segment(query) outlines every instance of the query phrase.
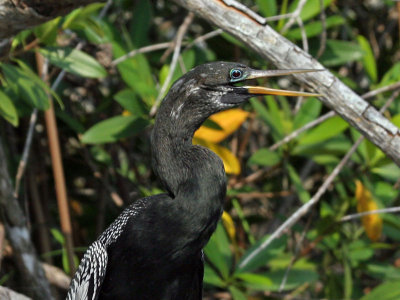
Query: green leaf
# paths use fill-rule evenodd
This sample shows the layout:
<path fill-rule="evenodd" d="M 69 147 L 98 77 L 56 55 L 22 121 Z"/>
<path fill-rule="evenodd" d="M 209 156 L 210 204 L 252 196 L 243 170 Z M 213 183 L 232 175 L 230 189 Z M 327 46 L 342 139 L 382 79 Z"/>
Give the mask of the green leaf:
<path fill-rule="evenodd" d="M 50 229 L 51 233 L 56 240 L 60 245 L 64 245 L 65 241 L 65 239 L 63 235 L 59 230 L 55 228 L 52 228 Z"/>
<path fill-rule="evenodd" d="M 234 286 L 229 286 L 229 288 L 228 289 L 232 296 L 233 300 L 248 300 L 248 297 L 240 290 Z"/>
<path fill-rule="evenodd" d="M 314 21 L 309 23 L 304 26 L 304 29 L 308 38 L 314 37 L 317 36 L 322 33 L 323 29 L 324 29 L 321 21 Z M 326 20 L 326 29 L 329 29 L 337 26 L 342 25 L 345 23 L 345 19 L 342 17 L 338 15 L 333 15 L 335 16 L 328 17 Z M 293 39 L 300 40 L 302 39 L 302 29 L 300 28 L 294 28 L 290 30 L 284 35 L 289 39 Z"/>
<path fill-rule="evenodd" d="M 326 44 L 326 50 L 320 58 L 321 63 L 327 66 L 336 66 L 344 64 L 350 62 L 362 59 L 364 54 L 362 49 L 359 45 L 352 42 L 337 40 L 328 40 Z"/>
<path fill-rule="evenodd" d="M 26 44 L 26 41 L 30 36 L 33 30 L 34 29 L 27 29 L 22 31 L 21 31 L 12 38 L 11 47 L 9 51 L 9 53 L 13 53 L 18 46 Z"/>
<path fill-rule="evenodd" d="M 276 0 L 256 0 L 256 3 L 261 13 L 266 17 L 275 16 L 277 13 L 277 5 Z"/>
<path fill-rule="evenodd" d="M 70 116 L 67 112 L 59 110 L 56 110 L 56 114 L 57 118 L 61 120 L 66 124 L 73 130 L 77 133 L 78 133 L 82 134 L 85 130 L 83 125 L 77 119 Z"/>
<path fill-rule="evenodd" d="M 0 92 L 0 115 L 14 126 L 18 126 L 19 121 L 17 111 L 13 103 L 10 98 L 6 94 L 1 91 Z"/>
<path fill-rule="evenodd" d="M 392 120 L 391 118 L 392 123 L 398 127 L 400 127 L 400 114 L 396 114 L 398 115 L 393 116 Z"/>
<path fill-rule="evenodd" d="M 371 169 L 371 172 L 375 174 L 379 175 L 385 178 L 394 182 L 396 182 L 400 177 L 400 168 L 396 165 L 393 163 L 388 163 L 390 164 L 383 165 L 379 167 L 375 167 Z"/>
<path fill-rule="evenodd" d="M 150 107 L 153 103 L 157 94 L 156 86 L 154 82 L 153 75 L 150 68 L 149 64 L 145 56 L 140 54 L 132 58 L 127 59 L 117 65 L 117 67 L 123 79 L 128 86 L 140 96 L 141 100 L 145 102 Z M 127 53 L 120 44 L 114 41 L 112 44 L 115 58 L 117 58 Z"/>
<path fill-rule="evenodd" d="M 101 146 L 99 145 L 97 145 L 90 148 L 90 152 L 95 160 L 104 164 L 108 166 L 111 165 L 112 161 L 111 155 Z"/>
<path fill-rule="evenodd" d="M 351 299 L 352 292 L 353 288 L 353 282 L 351 270 L 351 266 L 347 259 L 344 259 L 344 263 L 343 261 L 344 267 L 344 299 Z"/>
<path fill-rule="evenodd" d="M 311 197 L 307 190 L 304 187 L 299 176 L 294 168 L 289 164 L 288 163 L 287 167 L 291 181 L 295 187 L 297 192 L 298 197 L 299 197 L 303 204 L 309 201 Z"/>
<path fill-rule="evenodd" d="M 274 98 L 272 97 L 266 97 L 268 105 L 268 109 L 265 104 L 257 99 L 250 99 L 250 103 L 252 104 L 253 108 L 265 123 L 270 127 L 274 140 L 281 140 L 284 136 L 284 131 L 282 121 L 281 112 L 278 107 Z"/>
<path fill-rule="evenodd" d="M 149 44 L 148 39 L 148 32 L 152 23 L 153 17 L 152 9 L 152 5 L 149 0 L 141 0 L 136 2 L 137 3 L 133 11 L 132 21 L 129 32 L 132 38 L 132 41 L 135 46 L 138 47 Z"/>
<path fill-rule="evenodd" d="M 303 269 L 299 268 L 295 265 L 290 271 L 285 285 L 283 291 L 291 290 L 296 288 L 306 283 L 308 284 L 314 282 L 318 280 L 318 275 L 316 271 L 308 269 Z M 268 272 L 264 273 L 273 283 L 269 288 L 268 286 L 268 291 L 279 291 L 282 280 L 285 276 L 286 268 L 285 269 L 275 270 Z"/>
<path fill-rule="evenodd" d="M 203 122 L 202 126 L 204 126 L 212 129 L 219 130 L 223 130 L 223 128 L 217 123 L 210 119 L 207 119 L 207 120 Z"/>
<path fill-rule="evenodd" d="M 102 78 L 107 76 L 107 72 L 94 58 L 87 54 L 79 50 L 67 47 L 49 47 L 45 48 L 41 48 L 37 50 L 53 64 L 57 66 L 66 71 L 79 76 L 91 78 Z"/>
<path fill-rule="evenodd" d="M 327 140 L 316 143 L 310 144 L 303 144 L 297 145 L 291 152 L 291 154 L 296 155 L 302 155 L 307 156 L 313 159 L 317 156 L 328 155 L 332 155 L 341 156 L 346 153 L 352 144 L 347 137 L 343 134 L 339 134 L 338 136 L 335 136 Z M 327 159 L 330 160 L 330 158 Z"/>
<path fill-rule="evenodd" d="M 352 262 L 353 266 L 358 264 L 358 262 L 365 261 L 366 261 L 371 258 L 374 254 L 374 250 L 370 247 L 368 247 L 365 241 L 361 240 L 357 240 L 350 243 L 347 248 L 348 252 L 347 254 L 350 261 Z"/>
<path fill-rule="evenodd" d="M 32 81 L 37 85 L 43 89 L 47 94 L 47 99 L 49 93 L 59 104 L 62 110 L 64 106 L 61 99 L 56 92 L 51 89 L 35 72 L 33 72 L 31 68 L 25 63 L 21 60 L 19 60 L 15 59 L 21 69 L 30 79 Z"/>
<path fill-rule="evenodd" d="M 258 290 L 264 291 L 269 289 L 273 284 L 272 280 L 267 277 L 268 276 L 252 273 L 239 273 L 235 275 L 235 277 L 243 281 L 243 282 L 248 288 Z"/>
<path fill-rule="evenodd" d="M 205 264 L 204 269 L 204 283 L 208 284 L 222 288 L 226 286 L 226 285 L 224 282 L 216 272 L 207 264 Z"/>
<path fill-rule="evenodd" d="M 375 58 L 373 52 L 369 43 L 367 39 L 360 35 L 357 38 L 359 44 L 364 52 L 364 55 L 362 61 L 364 67 L 368 75 L 373 82 L 377 82 L 377 68 Z"/>
<path fill-rule="evenodd" d="M 383 230 L 383 234 L 389 238 L 397 242 L 400 242 L 400 218 L 397 216 L 393 214 L 381 214 L 381 216 L 384 222 Z"/>
<path fill-rule="evenodd" d="M 377 300 L 375 299 L 384 300 L 396 300 L 400 299 L 400 280 L 395 280 L 397 281 L 391 281 L 382 283 L 382 284 L 375 288 L 369 293 L 360 299 L 361 300 Z"/>
<path fill-rule="evenodd" d="M 140 132 L 148 125 L 148 121 L 141 118 L 137 118 L 136 116 L 118 116 L 99 122 L 89 129 L 84 133 L 81 139 L 82 142 L 88 144 L 99 144 L 111 142 L 134 135 Z"/>
<path fill-rule="evenodd" d="M 57 17 L 57 18 L 35 27 L 33 30 L 36 36 L 40 39 L 41 43 L 43 43 L 47 45 L 55 44 L 58 32 L 58 28 L 61 20 L 61 17 Z"/>
<path fill-rule="evenodd" d="M 22 99 L 33 108 L 37 108 L 41 110 L 45 110 L 50 107 L 48 95 L 46 93 L 42 85 L 43 83 L 38 79 L 42 84 L 37 81 L 32 78 L 31 74 L 21 68 L 8 64 L 2 64 L 2 69 L 8 84 L 15 93 L 19 95 L 21 99 Z"/>
<path fill-rule="evenodd" d="M 220 273 L 224 279 L 228 278 L 233 258 L 229 246 L 230 246 L 228 237 L 221 223 L 219 223 L 216 230 L 212 236 L 210 240 L 204 249 L 204 252 L 207 257 L 207 260 L 216 268 L 217 268 Z"/>
<path fill-rule="evenodd" d="M 319 116 L 321 109 L 322 105 L 321 101 L 320 101 L 313 97 L 307 98 L 309 97 L 307 97 L 300 107 L 300 109 L 296 115 L 293 122 L 293 129 L 297 129 L 302 127 L 308 123 L 314 120 Z"/>
<path fill-rule="evenodd" d="M 396 82 L 400 81 L 400 62 L 397 62 L 384 74 L 382 79 L 378 86 L 379 87 L 381 87 L 389 85 Z"/>
<path fill-rule="evenodd" d="M 77 29 L 76 25 L 79 24 L 79 27 L 82 23 L 86 23 L 89 20 L 94 18 L 92 17 L 97 17 L 98 14 L 100 9 L 104 7 L 105 3 L 93 3 L 88 5 L 87 5 L 74 10 L 66 16 L 63 19 L 62 29 L 66 29 L 68 28 L 73 29 Z"/>
<path fill-rule="evenodd" d="M 391 280 L 400 280 L 400 269 L 393 266 L 394 265 L 387 264 L 383 264 L 373 263 L 367 265 L 368 274 L 378 279 L 386 281 Z"/>
<path fill-rule="evenodd" d="M 308 20 L 317 15 L 321 12 L 320 1 L 321 0 L 307 0 L 300 14 L 300 16 L 303 21 L 303 22 Z M 291 3 L 289 10 L 289 12 L 293 12 L 298 6 L 299 0 L 296 0 Z M 324 7 L 326 7 L 334 0 L 324 0 L 323 3 Z"/>
<path fill-rule="evenodd" d="M 236 273 L 245 273 L 256 269 L 262 266 L 265 266 L 270 259 L 280 254 L 284 251 L 286 245 L 287 239 L 286 235 L 276 239 L 265 249 L 264 249 L 255 256 L 247 264 L 236 270 Z M 254 244 L 251 248 L 247 250 L 238 263 L 238 265 L 261 246 L 264 241 L 270 236 L 268 234 Z"/>
<path fill-rule="evenodd" d="M 338 116 L 335 116 L 325 121 L 313 129 L 308 132 L 302 137 L 299 139 L 299 145 L 320 143 L 321 142 L 336 136 L 349 127 L 348 123 Z"/>
<path fill-rule="evenodd" d="M 275 152 L 270 150 L 267 148 L 262 148 L 258 150 L 257 150 L 250 158 L 248 162 L 250 166 L 251 165 L 272 166 L 277 164 L 281 161 L 281 157 Z"/>
<path fill-rule="evenodd" d="M 136 93 L 130 89 L 125 89 L 115 94 L 114 98 L 123 108 L 131 113 L 136 116 L 140 116 L 147 115 L 148 113 L 148 109 L 145 104 L 140 100 L 138 98 Z"/>

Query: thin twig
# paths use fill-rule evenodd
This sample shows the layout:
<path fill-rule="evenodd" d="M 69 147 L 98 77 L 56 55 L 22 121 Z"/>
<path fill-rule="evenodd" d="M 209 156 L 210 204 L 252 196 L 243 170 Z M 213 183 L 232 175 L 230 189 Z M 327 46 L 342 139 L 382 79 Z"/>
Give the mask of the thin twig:
<path fill-rule="evenodd" d="M 105 177 L 100 171 L 96 164 L 92 161 L 91 157 L 87 148 L 84 148 L 84 156 L 86 160 L 87 163 L 91 169 L 94 177 L 99 179 L 102 183 L 105 188 L 109 193 L 110 196 L 114 203 L 117 207 L 122 207 L 124 203 L 122 199 L 112 186 L 110 185 L 108 181 Z"/>
<path fill-rule="evenodd" d="M 271 151 L 275 150 L 284 144 L 295 138 L 305 131 L 319 124 L 332 117 L 336 115 L 335 111 L 331 111 L 327 113 L 312 121 L 308 123 L 304 126 L 294 131 L 288 135 L 283 139 L 269 147 L 269 151 L 270 149 Z"/>
<path fill-rule="evenodd" d="M 367 98 L 371 98 L 377 95 L 378 94 L 383 93 L 388 91 L 392 91 L 398 89 L 400 89 L 400 81 L 394 83 L 380 88 L 375 90 L 373 90 L 362 95 L 362 98 L 367 99 Z"/>
<path fill-rule="evenodd" d="M 305 52 L 309 52 L 309 48 L 307 36 L 304 26 L 304 25 L 300 17 L 297 17 L 296 20 L 300 29 L 302 39 L 303 49 Z M 294 110 L 294 114 L 296 114 L 300 109 L 303 102 L 304 97 L 302 96 L 298 96 L 297 99 L 296 104 Z M 304 84 L 302 84 L 301 87 L 301 91 L 305 90 L 304 89 Z"/>
<path fill-rule="evenodd" d="M 393 186 L 393 189 L 399 189 L 400 187 L 400 177 Z"/>
<path fill-rule="evenodd" d="M 172 42 L 163 42 L 165 43 L 161 43 L 143 47 L 138 49 L 135 49 L 124 55 L 118 58 L 111 62 L 110 66 L 115 66 L 120 63 L 124 61 L 129 58 L 133 57 L 138 54 L 141 54 L 150 52 L 154 51 L 169 48 Z"/>
<path fill-rule="evenodd" d="M 19 191 L 21 180 L 25 172 L 25 170 L 29 157 L 29 153 L 31 148 L 34 132 L 35 125 L 37 120 L 38 110 L 39 109 L 35 108 L 33 110 L 30 118 L 28 131 L 24 146 L 23 153 L 21 159 L 19 163 L 15 181 L 14 197 L 17 199 L 19 195 Z"/>
<path fill-rule="evenodd" d="M 282 280 L 279 288 L 279 292 L 282 292 L 284 288 L 286 283 L 291 269 L 295 261 L 297 260 L 299 252 L 300 252 L 300 248 L 304 240 L 309 227 L 311 224 L 313 213 L 312 213 L 309 218 L 306 225 L 303 230 L 299 240 L 296 242 L 296 246 L 294 255 L 292 257 L 288 267 L 287 268 L 285 272 L 284 276 Z"/>
<path fill-rule="evenodd" d="M 320 58 L 325 51 L 326 47 L 327 35 L 326 16 L 324 5 L 324 0 L 320 0 L 319 3 L 321 12 L 320 15 L 322 30 L 320 37 L 320 46 L 316 56 L 316 59 Z"/>
<path fill-rule="evenodd" d="M 198 37 L 187 45 L 184 49 L 184 51 L 185 51 L 191 48 L 195 45 L 199 44 L 209 39 L 219 35 L 223 33 L 223 31 L 222 29 L 219 29 L 212 31 L 208 33 Z"/>
<path fill-rule="evenodd" d="M 150 111 L 150 116 L 154 116 L 157 110 L 157 108 L 163 97 L 172 79 L 173 74 L 174 74 L 181 48 L 183 38 L 188 28 L 194 17 L 194 13 L 190 12 L 186 17 L 182 24 L 178 29 L 175 41 L 176 41 L 173 55 L 171 63 L 169 72 L 160 90 L 157 98 Z"/>
<path fill-rule="evenodd" d="M 393 213 L 400 212 L 400 207 L 390 207 L 392 208 L 387 208 L 374 210 L 368 211 L 352 214 L 345 216 L 340 219 L 340 222 L 344 222 L 360 218 L 367 215 L 378 214 L 389 213 Z"/>
<path fill-rule="evenodd" d="M 264 18 L 264 24 L 269 22 L 278 21 L 282 19 L 284 19 L 292 17 L 293 14 L 292 13 L 288 13 L 286 14 L 278 15 Z"/>
<path fill-rule="evenodd" d="M 400 1 L 397 0 L 397 9 L 398 21 L 399 37 L 400 39 Z"/>
<path fill-rule="evenodd" d="M 0 267 L 1 269 L 1 264 L 3 261 L 4 249 L 6 245 L 5 244 L 5 229 L 3 223 L 0 223 Z"/>
<path fill-rule="evenodd" d="M 105 18 L 104 17 L 108 11 L 111 6 L 113 1 L 112 0 L 108 0 L 107 2 L 102 9 L 98 16 L 98 20 L 99 19 Z"/>
<path fill-rule="evenodd" d="M 286 197 L 294 193 L 291 191 L 282 191 L 280 192 L 258 192 L 240 193 L 236 194 L 232 197 L 237 198 L 243 199 L 258 198 L 271 198 L 282 197 Z"/>
<path fill-rule="evenodd" d="M 305 30 L 304 25 L 300 17 L 297 17 L 296 20 L 300 29 L 302 39 L 303 49 L 305 52 L 309 52 L 309 49 L 307 35 Z"/>
<path fill-rule="evenodd" d="M 292 13 L 290 18 L 283 28 L 282 27 L 281 33 L 286 33 L 290 28 L 296 21 L 300 14 L 307 0 L 300 0 L 294 12 Z"/>
<path fill-rule="evenodd" d="M 37 121 L 38 109 L 34 108 L 31 114 L 27 136 L 25 142 L 22 156 L 18 166 L 15 182 L 14 197 L 18 199 L 19 191 L 21 180 L 25 172 L 25 169 L 28 161 L 34 133 L 34 129 Z M 36 51 L 36 59 L 41 61 L 41 70 L 38 71 L 41 75 L 41 80 L 45 80 L 44 76 L 48 73 L 46 71 L 48 68 L 48 61 L 41 58 Z"/>

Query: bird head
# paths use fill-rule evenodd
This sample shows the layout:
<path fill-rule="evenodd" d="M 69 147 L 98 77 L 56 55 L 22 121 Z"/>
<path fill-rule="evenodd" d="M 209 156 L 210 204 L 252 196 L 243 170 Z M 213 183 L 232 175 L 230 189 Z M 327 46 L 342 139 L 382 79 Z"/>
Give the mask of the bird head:
<path fill-rule="evenodd" d="M 278 76 L 317 71 L 319 70 L 306 69 L 284 70 L 256 70 L 240 63 L 224 62 L 213 62 L 197 66 L 188 72 L 174 83 L 163 102 L 161 108 L 172 120 L 181 121 L 196 127 L 201 125 L 204 120 L 211 115 L 220 111 L 235 107 L 246 101 L 253 96 L 264 95 L 303 96 L 321 96 L 318 94 L 275 89 L 259 86 L 251 86 L 243 85 L 243 82 L 250 79 Z"/>

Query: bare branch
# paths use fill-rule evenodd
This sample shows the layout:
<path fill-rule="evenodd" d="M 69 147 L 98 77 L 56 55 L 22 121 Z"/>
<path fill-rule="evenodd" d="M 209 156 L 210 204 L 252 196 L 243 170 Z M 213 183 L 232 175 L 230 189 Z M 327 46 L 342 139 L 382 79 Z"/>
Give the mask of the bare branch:
<path fill-rule="evenodd" d="M 320 0 L 319 3 L 321 11 L 320 16 L 322 28 L 322 32 L 320 38 L 321 38 L 319 50 L 318 51 L 316 57 L 317 58 L 321 57 L 324 52 L 326 47 L 327 35 L 326 17 L 324 5 L 324 1 L 322 0 Z"/>
<path fill-rule="evenodd" d="M 287 32 L 293 24 L 297 21 L 304 6 L 307 1 L 308 0 L 300 0 L 294 12 L 292 13 L 290 18 L 281 31 L 282 34 Z"/>
<path fill-rule="evenodd" d="M 222 29 L 218 29 L 213 31 L 212 31 L 208 33 L 198 37 L 193 41 L 186 46 L 184 50 L 185 51 L 193 47 L 194 45 L 199 44 L 203 42 L 208 39 L 212 38 L 221 34 L 223 31 Z"/>
<path fill-rule="evenodd" d="M 388 91 L 392 91 L 398 89 L 400 89 L 400 81 L 397 82 L 386 86 L 385 86 L 375 90 L 373 90 L 363 95 L 362 98 L 367 99 L 367 98 L 371 98 L 381 93 L 387 92 Z"/>
<path fill-rule="evenodd" d="M 331 111 L 327 113 L 312 121 L 308 123 L 304 126 L 294 131 L 285 137 L 285 138 L 269 147 L 269 150 L 275 150 L 284 144 L 288 143 L 291 140 L 297 137 L 302 133 L 315 126 L 319 124 L 336 115 L 335 111 Z"/>
<path fill-rule="evenodd" d="M 362 212 L 345 216 L 340 219 L 340 222 L 344 222 L 360 218 L 367 215 L 377 214 L 390 213 L 395 213 L 400 212 L 400 207 L 390 207 L 392 208 L 387 208 L 374 210 Z"/>
<path fill-rule="evenodd" d="M 129 58 L 136 56 L 134 55 L 145 53 L 163 49 L 170 47 L 171 43 L 172 42 L 164 42 L 166 43 L 161 43 L 143 47 L 138 49 L 135 49 L 124 55 L 112 61 L 111 66 L 115 66 L 120 63 L 124 61 Z"/>
<path fill-rule="evenodd" d="M 0 0 L 0 40 L 14 35 L 20 31 L 30 28 L 50 20 L 58 16 L 66 15 L 71 11 L 81 6 L 94 2 L 99 2 L 99 0 L 86 0 L 80 1 L 74 0 L 56 1 L 52 0 L 36 1 L 28 0 L 22 1 Z"/>
<path fill-rule="evenodd" d="M 169 72 L 160 90 L 157 98 L 155 102 L 150 111 L 150 116 L 154 116 L 157 110 L 157 108 L 165 93 L 170 83 L 175 70 L 180 52 L 181 47 L 183 38 L 188 28 L 194 17 L 194 13 L 189 13 L 186 17 L 184 21 L 178 30 L 176 37 L 176 42 L 172 59 Z"/>

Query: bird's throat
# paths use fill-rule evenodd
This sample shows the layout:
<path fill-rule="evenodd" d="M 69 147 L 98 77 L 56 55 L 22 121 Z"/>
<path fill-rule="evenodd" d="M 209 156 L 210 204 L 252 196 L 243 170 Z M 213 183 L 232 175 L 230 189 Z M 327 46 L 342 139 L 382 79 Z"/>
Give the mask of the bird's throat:
<path fill-rule="evenodd" d="M 182 130 L 186 126 L 179 127 L 180 122 L 174 122 L 169 119 L 157 118 L 153 131 L 151 144 L 152 148 L 152 166 L 154 171 L 168 192 L 175 197 L 179 194 L 188 193 L 192 194 L 191 198 L 195 198 L 199 201 L 209 201 L 218 197 L 224 197 L 226 189 L 226 181 L 224 168 L 221 159 L 214 153 L 211 150 L 192 144 L 194 130 Z M 207 197 L 211 199 L 202 199 Z"/>

